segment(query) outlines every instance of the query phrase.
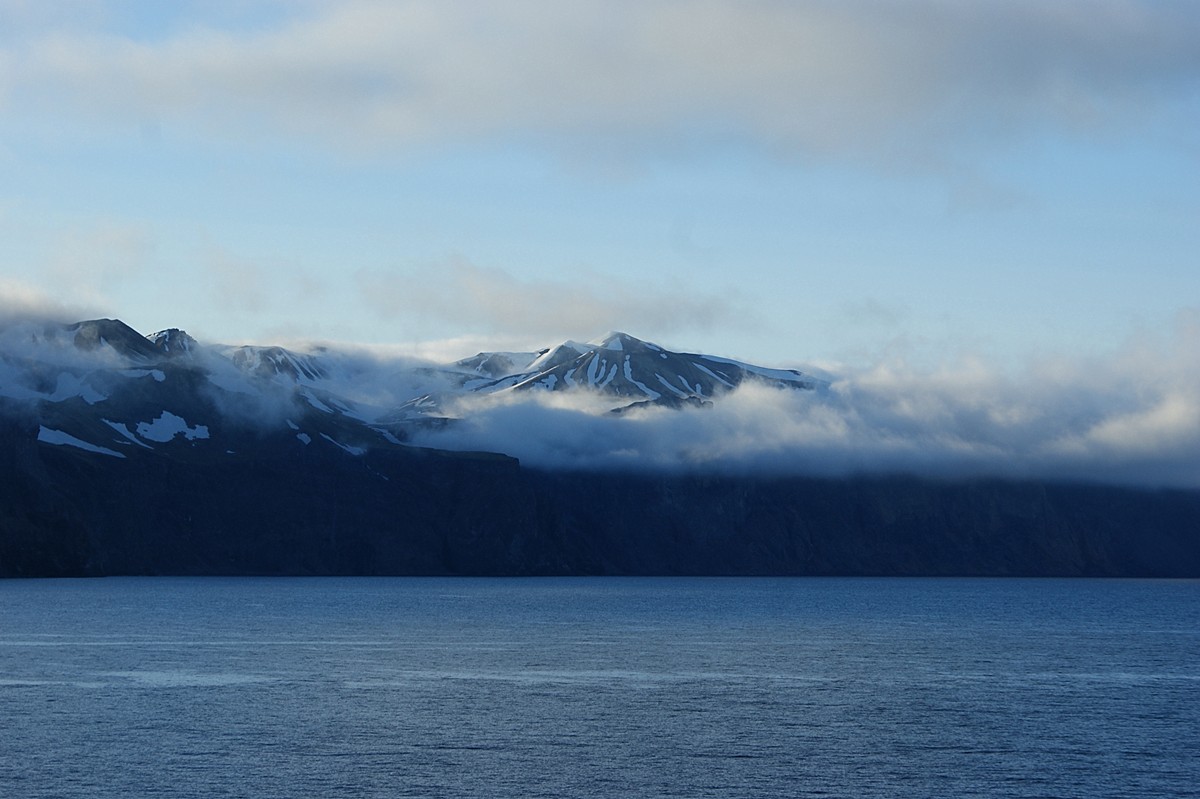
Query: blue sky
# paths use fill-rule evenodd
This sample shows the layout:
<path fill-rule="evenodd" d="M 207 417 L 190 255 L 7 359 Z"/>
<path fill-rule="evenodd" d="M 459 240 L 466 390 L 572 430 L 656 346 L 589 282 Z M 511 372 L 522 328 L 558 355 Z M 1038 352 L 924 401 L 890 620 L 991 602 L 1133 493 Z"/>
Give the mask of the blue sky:
<path fill-rule="evenodd" d="M 1128 350 L 1144 337 L 1193 331 L 1200 303 L 1200 8 L 1190 2 L 864 2 L 609 1 L 519 2 L 45 2 L 0 0 L 0 289 L 9 308 L 119 317 L 144 332 L 177 325 L 206 340 L 274 343 L 309 338 L 376 344 L 459 357 L 486 346 L 522 348 L 621 330 L 680 349 L 707 351 L 771 365 L 861 367 L 890 359 L 931 364 L 979 357 L 997 368 L 1062 357 L 1082 361 Z"/>

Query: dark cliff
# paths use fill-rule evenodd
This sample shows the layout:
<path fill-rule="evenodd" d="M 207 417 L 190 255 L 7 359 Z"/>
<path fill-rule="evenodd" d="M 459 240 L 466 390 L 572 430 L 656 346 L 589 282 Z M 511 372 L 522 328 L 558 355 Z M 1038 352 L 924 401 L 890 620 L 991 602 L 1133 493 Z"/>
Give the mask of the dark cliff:
<path fill-rule="evenodd" d="M 1098 486 L 995 481 L 939 482 L 902 478 L 825 479 L 553 473 L 525 469 L 509 458 L 414 450 L 373 451 L 356 458 L 333 448 L 302 450 L 265 437 L 238 453 L 212 459 L 182 445 L 141 457 L 118 459 L 39 443 L 23 421 L 13 418 L 0 431 L 0 577 L 139 574 L 664 574 L 1200 576 L 1200 492 L 1139 490 Z"/>

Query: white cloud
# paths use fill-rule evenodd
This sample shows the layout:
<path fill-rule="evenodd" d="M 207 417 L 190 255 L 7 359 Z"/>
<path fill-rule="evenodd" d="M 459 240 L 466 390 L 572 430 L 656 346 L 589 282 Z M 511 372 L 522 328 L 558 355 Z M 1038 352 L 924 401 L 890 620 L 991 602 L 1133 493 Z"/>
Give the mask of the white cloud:
<path fill-rule="evenodd" d="M 79 304 L 54 295 L 42 288 L 24 281 L 0 277 L 0 322 L 28 319 L 35 319 L 71 322 L 98 315 L 93 307 Z"/>
<path fill-rule="evenodd" d="M 11 64 L 11 85 L 44 108 L 59 103 L 114 119 L 165 117 L 231 138 L 304 135 L 343 148 L 377 151 L 498 136 L 551 140 L 571 150 L 619 146 L 676 148 L 707 135 L 743 137 L 774 148 L 819 153 L 933 157 L 948 144 L 1013 135 L 1048 127 L 1078 132 L 1136 123 L 1161 102 L 1194 95 L 1200 76 L 1200 18 L 1189 3 L 1109 0 L 1084 3 L 1045 3 L 1038 0 L 922 1 L 891 5 L 857 0 L 799 2 L 679 0 L 445 3 L 429 0 L 317 4 L 277 27 L 247 31 L 193 25 L 158 40 L 71 31 L 32 35 L 0 52 Z"/>
<path fill-rule="evenodd" d="M 589 338 L 617 328 L 644 335 L 658 335 L 665 331 L 709 329 L 718 325 L 752 326 L 752 315 L 742 311 L 737 296 L 707 296 L 677 282 L 658 279 L 633 284 L 600 274 L 575 271 L 570 279 L 521 279 L 502 269 L 481 267 L 459 256 L 422 269 L 400 272 L 362 271 L 357 275 L 363 302 L 386 318 L 401 314 L 455 323 L 461 329 L 502 332 L 510 337 Z M 653 320 L 654 330 L 643 330 L 647 320 Z"/>
<path fill-rule="evenodd" d="M 503 451 L 530 465 L 555 468 L 688 469 L 829 475 L 901 473 L 946 477 L 979 476 L 1089 480 L 1131 484 L 1200 487 L 1200 338 L 1196 337 L 1196 312 L 1181 313 L 1174 335 L 1136 342 L 1119 352 L 1087 362 L 1042 361 L 1012 375 L 971 359 L 927 371 L 890 363 L 844 374 L 827 392 L 799 392 L 747 385 L 708 409 L 676 411 L 653 409 L 620 417 L 607 413 L 585 394 L 578 402 L 560 395 L 529 393 L 502 401 L 478 397 L 459 408 L 463 422 L 422 440 L 432 446 Z"/>
<path fill-rule="evenodd" d="M 144 226 L 114 221 L 101 221 L 86 227 L 73 227 L 64 231 L 56 244 L 47 267 L 57 279 L 67 285 L 83 282 L 95 285 L 99 289 L 106 285 L 136 277 L 143 272 L 155 247 L 154 236 Z"/>

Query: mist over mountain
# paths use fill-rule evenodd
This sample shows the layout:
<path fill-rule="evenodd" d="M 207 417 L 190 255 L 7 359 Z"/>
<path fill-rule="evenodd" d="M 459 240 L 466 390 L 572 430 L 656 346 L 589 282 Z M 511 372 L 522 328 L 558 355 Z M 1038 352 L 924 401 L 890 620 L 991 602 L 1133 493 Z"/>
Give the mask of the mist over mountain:
<path fill-rule="evenodd" d="M 1045 364 L 1020 377 L 1000 376 L 975 365 L 925 375 L 886 366 L 845 374 L 759 366 L 715 355 L 677 352 L 618 331 L 586 343 L 566 341 L 532 352 L 483 352 L 447 363 L 377 355 L 345 346 L 213 345 L 174 328 L 144 335 L 113 318 L 66 323 L 21 318 L 0 325 L 0 471 L 5 476 L 0 519 L 0 575 L 142 573 L 639 573 L 1200 574 L 1200 370 L 1186 335 L 1149 354 L 1148 345 L 1085 367 Z"/>
<path fill-rule="evenodd" d="M 132 428 L 152 420 L 128 417 L 126 405 L 141 396 L 141 415 L 169 412 L 215 431 L 247 426 L 319 437 L 321 433 L 354 446 L 395 446 L 398 441 L 436 449 L 501 452 L 531 466 L 551 468 L 825 476 L 863 474 L 1077 480 L 1149 486 L 1200 487 L 1200 324 L 1183 319 L 1173 340 L 1142 342 L 1086 364 L 1047 360 L 1016 372 L 1001 372 L 976 360 L 924 371 L 889 363 L 831 375 L 818 370 L 767 368 L 714 355 L 676 352 L 620 332 L 587 343 L 564 341 L 530 352 L 482 352 L 444 364 L 325 344 L 300 348 L 200 343 L 179 329 L 143 336 L 115 319 L 68 324 L 25 321 L 7 323 L 0 332 L 0 397 L 37 406 L 69 428 L 60 432 L 120 452 L 132 444 L 117 434 L 84 435 L 82 427 L 104 418 Z"/>

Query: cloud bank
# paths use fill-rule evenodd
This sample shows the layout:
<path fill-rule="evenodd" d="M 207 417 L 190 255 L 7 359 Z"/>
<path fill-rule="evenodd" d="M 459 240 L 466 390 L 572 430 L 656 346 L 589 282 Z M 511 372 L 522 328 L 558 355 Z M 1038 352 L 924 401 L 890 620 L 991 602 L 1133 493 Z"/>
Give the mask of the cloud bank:
<path fill-rule="evenodd" d="M 1084 364 L 1047 359 L 1010 374 L 974 360 L 930 370 L 912 369 L 900 364 L 882 364 L 843 375 L 827 391 L 799 392 L 747 385 L 706 409 L 676 411 L 652 408 L 615 417 L 595 397 L 536 393 L 467 399 L 455 409 L 463 420 L 445 431 L 424 434 L 418 441 L 429 446 L 500 451 L 519 457 L 526 465 L 547 468 L 665 470 L 703 472 L 838 476 L 893 473 L 940 477 L 991 477 L 1081 480 L 1152 486 L 1200 487 L 1200 311 L 1182 314 L 1171 337 L 1144 337 L 1111 356 Z"/>
<path fill-rule="evenodd" d="M 441 429 L 405 427 L 415 444 L 437 448 L 502 452 L 536 468 L 773 476 L 794 475 L 840 477 L 864 474 L 903 474 L 942 478 L 989 477 L 1100 482 L 1127 485 L 1200 488 L 1200 308 L 1179 313 L 1170 332 L 1146 331 L 1116 352 L 1087 361 L 1045 358 L 1017 370 L 1002 370 L 977 359 L 963 359 L 935 368 L 914 367 L 895 359 L 840 373 L 826 390 L 798 391 L 746 384 L 707 407 L 676 410 L 651 406 L 613 415 L 614 398 L 585 392 L 505 392 L 461 397 L 442 407 L 459 420 Z M 382 425 L 404 401 L 429 393 L 453 392 L 454 378 L 427 361 L 369 348 L 314 346 L 298 357 L 315 359 L 325 376 L 311 384 L 331 404 L 349 400 L 363 418 Z M 0 317 L 0 395 L 33 401 L 67 390 L 98 369 L 121 369 L 130 365 L 105 348 L 84 353 L 73 346 L 71 336 L 45 338 L 23 312 Z M 214 345 L 195 354 L 209 375 L 207 394 L 233 422 L 280 426 L 305 405 L 291 380 L 253 376 L 234 364 L 236 348 Z"/>
<path fill-rule="evenodd" d="M 118 122 L 158 119 L 237 139 L 300 136 L 348 151 L 391 152 L 447 142 L 524 138 L 591 150 L 672 147 L 735 136 L 788 153 L 928 157 L 949 146 L 1052 129 L 1086 133 L 1137 124 L 1164 104 L 1193 101 L 1200 81 L 1200 17 L 1190 2 L 1135 0 L 1047 3 L 1036 0 L 922 1 L 887 4 L 857 0 L 795 2 L 698 0 L 584 0 L 445 3 L 426 0 L 302 4 L 274 25 L 240 28 L 191 20 L 154 39 L 75 24 L 55 31 L 45 25 L 0 49 L 8 79 L 0 91 L 13 104 L 82 111 Z"/>
<path fill-rule="evenodd" d="M 12 323 L 24 321 L 45 321 L 67 319 L 80 319 L 97 315 L 94 308 L 62 301 L 60 298 L 51 296 L 43 290 L 24 281 L 0 277 L 0 331 Z"/>
<path fill-rule="evenodd" d="M 601 274 L 575 273 L 570 279 L 521 279 L 502 269 L 481 267 L 459 256 L 418 272 L 388 272 L 364 269 L 356 277 L 363 303 L 383 317 L 410 316 L 449 322 L 486 331 L 520 331 L 526 336 L 561 336 L 566 330 L 585 337 L 599 330 L 643 328 L 646 320 L 653 320 L 657 333 L 685 329 L 710 329 L 716 325 L 748 327 L 754 315 L 738 305 L 737 298 L 706 295 L 678 282 L 648 280 L 635 285 Z"/>

